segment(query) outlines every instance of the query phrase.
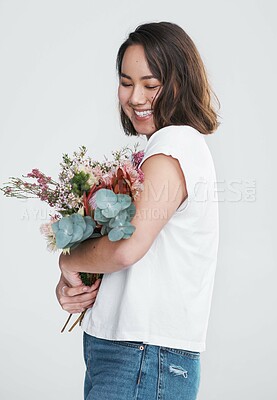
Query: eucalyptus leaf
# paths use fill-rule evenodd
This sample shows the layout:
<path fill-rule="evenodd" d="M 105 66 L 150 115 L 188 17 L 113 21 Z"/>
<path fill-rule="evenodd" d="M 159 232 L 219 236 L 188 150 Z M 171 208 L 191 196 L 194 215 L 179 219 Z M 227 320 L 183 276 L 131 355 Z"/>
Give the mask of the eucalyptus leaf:
<path fill-rule="evenodd" d="M 117 241 L 122 239 L 124 235 L 123 229 L 121 228 L 114 228 L 108 233 L 108 237 L 110 241 Z"/>
<path fill-rule="evenodd" d="M 91 239 L 96 238 L 102 237 L 102 236 L 100 232 L 93 232 L 90 236 Z"/>
<path fill-rule="evenodd" d="M 54 234 L 56 234 L 59 230 L 59 221 L 52 223 L 51 227 Z"/>
<path fill-rule="evenodd" d="M 131 203 L 129 207 L 126 210 L 129 216 L 130 220 L 135 216 L 136 212 L 136 208 L 134 204 L 135 203 Z"/>
<path fill-rule="evenodd" d="M 96 192 L 95 199 L 96 205 L 101 209 L 106 209 L 106 208 L 111 206 L 116 203 L 117 203 L 117 196 L 115 193 L 108 189 L 101 189 Z"/>
<path fill-rule="evenodd" d="M 83 231 L 86 229 L 86 223 L 83 216 L 80 214 L 76 213 L 71 216 L 71 220 L 74 225 L 78 225 Z"/>
<path fill-rule="evenodd" d="M 96 208 L 94 212 L 94 218 L 97 222 L 101 224 L 105 222 L 108 222 L 109 220 L 110 219 L 106 217 L 102 214 L 102 210 L 100 208 Z"/>
<path fill-rule="evenodd" d="M 83 236 L 84 231 L 83 230 L 82 226 L 80 226 L 76 224 L 74 224 L 74 226 L 73 233 L 71 238 L 70 243 L 73 243 L 81 240 Z"/>
<path fill-rule="evenodd" d="M 52 224 L 53 225 L 55 224 L 53 231 L 55 233 L 56 243 L 57 248 L 63 249 L 67 247 L 72 248 L 76 247 L 77 245 L 91 236 L 93 232 L 96 225 L 95 221 L 89 216 L 84 217 L 80 214 L 76 213 L 69 216 L 63 218 L 56 223 Z"/>
<path fill-rule="evenodd" d="M 120 203 L 116 203 L 114 204 L 109 206 L 102 210 L 102 214 L 107 218 L 113 218 L 121 211 L 121 207 Z"/>
<path fill-rule="evenodd" d="M 63 218 L 59 220 L 59 229 L 65 231 L 63 232 L 69 235 L 72 235 L 73 233 L 73 224 L 71 220 L 72 215 L 68 217 L 63 217 Z"/>
<path fill-rule="evenodd" d="M 109 233 L 108 232 L 107 226 L 103 225 L 101 228 L 101 235 L 103 236 Z"/>
<path fill-rule="evenodd" d="M 64 231 L 60 230 L 55 234 L 56 240 L 56 244 L 57 248 L 61 249 L 66 248 L 69 243 L 70 243 L 71 239 L 71 235 L 69 235 Z"/>
<path fill-rule="evenodd" d="M 118 194 L 117 196 L 117 200 L 120 204 L 121 206 L 121 210 L 123 210 L 127 208 L 131 205 L 131 197 L 129 195 L 123 194 Z"/>
<path fill-rule="evenodd" d="M 118 215 L 111 219 L 109 223 L 109 227 L 113 228 L 125 225 L 128 218 L 128 214 L 127 214 L 126 210 L 123 210 L 119 212 Z"/>
<path fill-rule="evenodd" d="M 84 233 L 83 232 L 82 241 L 83 241 L 89 238 L 92 234 L 94 229 L 93 226 L 88 224 L 86 227 L 86 229 Z"/>
<path fill-rule="evenodd" d="M 131 236 L 134 232 L 136 228 L 131 224 L 129 223 L 128 225 L 124 226 L 124 234 L 127 235 Z"/>
<path fill-rule="evenodd" d="M 93 229 L 95 228 L 96 224 L 94 220 L 93 220 L 91 216 L 87 216 L 83 217 L 86 224 L 87 225 L 89 225 L 93 227 Z"/>

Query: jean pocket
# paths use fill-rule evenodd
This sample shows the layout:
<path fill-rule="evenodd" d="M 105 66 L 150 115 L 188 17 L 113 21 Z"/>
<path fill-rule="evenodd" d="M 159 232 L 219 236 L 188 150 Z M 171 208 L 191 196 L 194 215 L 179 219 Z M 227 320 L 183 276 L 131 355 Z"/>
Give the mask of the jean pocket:
<path fill-rule="evenodd" d="M 200 359 L 200 352 L 198 352 L 187 350 L 173 348 L 165 347 L 161 347 L 166 351 L 176 354 L 181 355 L 190 359 L 196 359 L 194 360 Z"/>
<path fill-rule="evenodd" d="M 109 342 L 120 346 L 136 348 L 136 349 L 140 349 L 140 348 L 143 344 L 143 342 L 135 341 L 131 341 L 115 340 L 109 340 Z"/>

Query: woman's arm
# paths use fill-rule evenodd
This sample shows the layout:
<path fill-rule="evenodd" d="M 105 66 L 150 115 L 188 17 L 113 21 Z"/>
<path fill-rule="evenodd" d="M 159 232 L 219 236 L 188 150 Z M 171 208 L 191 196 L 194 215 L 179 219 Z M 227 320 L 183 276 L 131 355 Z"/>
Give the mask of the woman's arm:
<path fill-rule="evenodd" d="M 113 242 L 109 241 L 107 236 L 100 238 L 86 241 L 82 243 L 68 255 L 60 255 L 60 268 L 66 280 L 75 279 L 74 273 L 83 272 L 108 273 L 121 270 L 135 263 L 144 256 L 161 230 L 187 196 L 187 192 L 183 173 L 178 161 L 170 156 L 162 154 L 157 154 L 148 158 L 143 164 L 141 168 L 145 175 L 144 190 L 141 194 L 139 200 L 135 201 L 136 209 L 136 214 L 131 223 L 137 228 L 130 239 Z"/>

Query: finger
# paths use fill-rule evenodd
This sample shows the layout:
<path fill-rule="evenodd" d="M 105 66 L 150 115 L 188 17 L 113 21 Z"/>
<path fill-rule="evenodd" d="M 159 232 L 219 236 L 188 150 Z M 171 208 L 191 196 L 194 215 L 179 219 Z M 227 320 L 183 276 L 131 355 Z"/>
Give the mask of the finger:
<path fill-rule="evenodd" d="M 61 296 L 67 296 L 71 297 L 74 296 L 79 295 L 87 291 L 86 287 L 82 285 L 83 286 L 73 287 L 69 287 L 65 285 L 61 289 Z"/>
<path fill-rule="evenodd" d="M 98 288 L 100 284 L 101 284 L 102 280 L 102 278 L 98 278 L 94 283 L 93 285 L 96 285 Z"/>
<path fill-rule="evenodd" d="M 63 296 L 67 295 L 65 293 L 65 289 L 68 287 L 65 285 L 61 288 L 61 292 Z"/>
<path fill-rule="evenodd" d="M 88 292 L 92 292 L 93 290 L 98 289 L 101 283 L 101 279 L 97 279 L 91 286 L 86 286 L 84 287 L 84 291 Z"/>
<path fill-rule="evenodd" d="M 69 308 L 76 308 L 76 304 L 77 304 L 79 308 L 81 304 L 87 307 L 87 305 L 93 303 L 95 300 L 97 296 L 98 290 L 95 290 L 95 291 L 91 293 L 87 293 L 82 295 L 70 297 L 66 296 L 67 297 L 61 296 L 58 300 L 60 304 L 63 309 L 69 310 Z"/>
<path fill-rule="evenodd" d="M 96 298 L 98 291 L 99 290 L 94 290 L 93 292 L 89 293 L 84 293 L 80 295 L 76 296 L 61 296 L 60 299 L 60 303 L 65 304 L 74 304 L 92 300 Z"/>
<path fill-rule="evenodd" d="M 59 301 L 61 305 L 68 304 L 73 304 L 82 303 L 94 300 L 97 296 L 98 293 L 98 289 L 92 292 L 88 293 L 84 293 L 80 295 L 72 296 L 62 296 L 59 300 Z"/>
<path fill-rule="evenodd" d="M 85 286 L 83 285 L 75 287 L 69 287 L 65 285 L 62 287 L 61 291 L 61 295 L 64 296 L 74 296 L 79 295 L 85 292 L 89 293 L 95 290 L 100 286 L 101 280 L 102 279 L 97 279 L 94 284 L 90 287 L 91 286 Z"/>
<path fill-rule="evenodd" d="M 87 302 L 81 303 L 72 304 L 68 304 L 68 303 L 63 305 L 62 308 L 66 311 L 70 312 L 71 313 L 76 313 L 81 312 L 87 309 L 92 307 L 95 301 L 95 299 L 94 299 Z"/>
<path fill-rule="evenodd" d="M 95 301 L 94 300 L 89 302 L 78 304 L 72 305 L 70 306 L 65 307 L 72 310 L 82 310 L 80 309 L 84 310 L 89 308 L 93 305 Z"/>

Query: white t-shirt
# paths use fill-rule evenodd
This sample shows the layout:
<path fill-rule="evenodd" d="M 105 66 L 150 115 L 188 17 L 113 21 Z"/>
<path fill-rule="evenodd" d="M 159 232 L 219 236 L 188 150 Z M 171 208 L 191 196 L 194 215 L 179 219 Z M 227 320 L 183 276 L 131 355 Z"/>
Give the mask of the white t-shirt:
<path fill-rule="evenodd" d="M 188 197 L 176 211 L 158 235 L 146 255 L 136 263 L 125 269 L 104 275 L 94 306 L 86 314 L 82 324 L 83 329 L 89 334 L 101 338 L 115 340 L 144 341 L 144 343 L 174 348 L 201 352 L 205 350 L 205 343 L 216 265 L 218 245 L 218 208 L 216 188 L 216 176 L 212 158 L 203 134 L 188 126 L 171 126 L 160 129 L 148 139 L 142 164 L 149 156 L 160 153 L 170 155 L 178 160 L 185 177 Z"/>

